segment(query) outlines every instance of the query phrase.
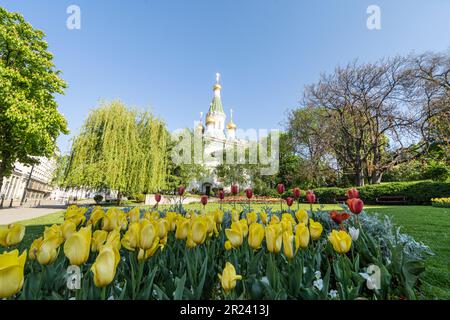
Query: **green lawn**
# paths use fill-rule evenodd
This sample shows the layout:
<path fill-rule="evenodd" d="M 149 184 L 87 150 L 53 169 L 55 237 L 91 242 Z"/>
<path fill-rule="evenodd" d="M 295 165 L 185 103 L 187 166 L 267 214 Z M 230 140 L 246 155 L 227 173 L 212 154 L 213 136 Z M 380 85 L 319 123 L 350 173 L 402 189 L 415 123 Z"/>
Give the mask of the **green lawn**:
<path fill-rule="evenodd" d="M 395 224 L 401 227 L 402 232 L 409 234 L 419 241 L 421 241 L 431 248 L 435 255 L 428 258 L 426 267 L 426 271 L 422 277 L 422 285 L 421 290 L 424 295 L 422 298 L 429 299 L 450 299 L 450 209 L 446 208 L 437 208 L 429 206 L 366 206 L 367 213 L 375 213 L 384 214 L 390 216 Z M 63 220 L 63 213 L 59 212 L 50 215 L 22 222 L 27 226 L 27 232 L 22 245 L 28 246 L 34 238 L 41 234 L 45 225 L 56 223 L 61 223 Z M 185 206 L 189 209 L 201 209 L 201 204 L 192 204 Z M 339 209 L 340 207 L 336 205 L 325 205 L 325 210 Z M 212 203 L 207 205 L 207 209 L 211 210 L 218 207 L 218 204 Z M 261 209 L 265 205 L 251 205 L 256 210 Z M 305 209 L 310 206 L 302 203 L 301 207 Z M 280 205 L 272 205 L 274 209 L 278 209 Z"/>

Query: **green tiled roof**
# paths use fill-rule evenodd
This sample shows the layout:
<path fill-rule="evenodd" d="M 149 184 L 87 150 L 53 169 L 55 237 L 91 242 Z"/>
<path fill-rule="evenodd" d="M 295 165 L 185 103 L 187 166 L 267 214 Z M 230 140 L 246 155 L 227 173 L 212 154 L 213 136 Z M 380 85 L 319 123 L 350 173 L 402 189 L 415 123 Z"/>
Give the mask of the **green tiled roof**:
<path fill-rule="evenodd" d="M 209 114 L 216 113 L 224 113 L 221 100 L 220 97 L 214 96 L 214 97 L 210 105 L 209 112 Z"/>

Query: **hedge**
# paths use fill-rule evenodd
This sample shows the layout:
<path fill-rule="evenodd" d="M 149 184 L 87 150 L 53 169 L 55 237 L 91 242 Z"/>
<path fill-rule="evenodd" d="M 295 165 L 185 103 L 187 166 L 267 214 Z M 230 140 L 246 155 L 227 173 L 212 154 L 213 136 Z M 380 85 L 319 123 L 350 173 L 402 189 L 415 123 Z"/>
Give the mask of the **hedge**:
<path fill-rule="evenodd" d="M 440 182 L 434 182 L 430 180 L 425 181 L 384 183 L 376 185 L 369 185 L 362 187 L 358 187 L 361 199 L 363 199 L 366 204 L 376 204 L 376 198 L 382 196 L 404 196 L 409 204 L 430 204 L 432 198 L 445 197 L 450 197 L 450 183 Z M 347 190 L 347 188 L 330 187 L 328 188 L 318 188 L 313 190 L 321 203 L 334 203 L 336 199 L 344 197 Z"/>

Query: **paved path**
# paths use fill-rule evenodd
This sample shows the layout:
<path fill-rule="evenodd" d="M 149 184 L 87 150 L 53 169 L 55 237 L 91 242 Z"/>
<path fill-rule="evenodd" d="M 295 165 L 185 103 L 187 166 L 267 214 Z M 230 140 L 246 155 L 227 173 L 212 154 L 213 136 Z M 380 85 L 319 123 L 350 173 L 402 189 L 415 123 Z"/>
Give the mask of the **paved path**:
<path fill-rule="evenodd" d="M 47 206 L 49 207 L 29 208 L 21 207 L 0 209 L 0 225 L 7 225 L 11 223 L 26 220 L 32 219 L 48 215 L 59 211 L 64 210 L 65 206 Z"/>

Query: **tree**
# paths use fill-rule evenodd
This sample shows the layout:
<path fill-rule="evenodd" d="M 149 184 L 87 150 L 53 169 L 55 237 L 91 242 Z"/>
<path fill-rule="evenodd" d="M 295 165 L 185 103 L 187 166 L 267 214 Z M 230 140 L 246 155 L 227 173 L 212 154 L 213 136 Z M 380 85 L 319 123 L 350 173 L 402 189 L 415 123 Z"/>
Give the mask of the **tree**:
<path fill-rule="evenodd" d="M 165 124 L 160 120 L 154 117 L 148 112 L 140 112 L 126 108 L 119 100 L 109 103 L 104 103 L 98 108 L 91 111 L 83 126 L 81 132 L 74 140 L 65 175 L 65 184 L 70 187 L 80 187 L 96 189 L 109 189 L 119 191 L 119 200 L 122 193 L 145 193 L 157 191 L 166 187 L 167 177 L 167 145 L 169 137 Z"/>
<path fill-rule="evenodd" d="M 9 13 L 0 6 L 0 190 L 3 183 L 3 178 L 11 175 L 15 161 L 30 165 L 38 163 L 37 156 L 53 157 L 57 137 L 62 133 L 68 134 L 66 120 L 58 111 L 54 95 L 63 93 L 66 84 L 59 76 L 60 72 L 55 69 L 52 54 L 47 51 L 47 44 L 44 40 L 44 32 L 34 29 L 19 13 Z"/>

